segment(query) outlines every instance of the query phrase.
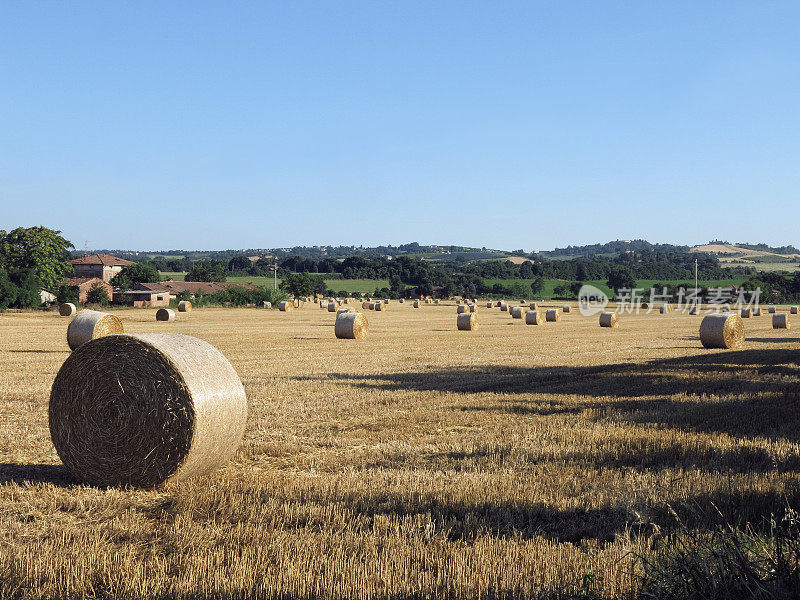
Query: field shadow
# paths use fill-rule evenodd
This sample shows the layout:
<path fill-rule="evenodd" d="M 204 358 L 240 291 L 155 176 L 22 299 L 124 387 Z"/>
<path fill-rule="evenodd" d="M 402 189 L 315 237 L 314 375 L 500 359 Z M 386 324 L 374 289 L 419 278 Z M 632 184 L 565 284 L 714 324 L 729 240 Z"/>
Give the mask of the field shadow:
<path fill-rule="evenodd" d="M 42 354 L 47 353 L 66 354 L 70 354 L 70 350 L 40 350 L 9 350 L 9 352 L 14 353 L 27 353 Z"/>
<path fill-rule="evenodd" d="M 0 463 L 0 485 L 11 483 L 21 485 L 47 483 L 60 487 L 70 487 L 78 483 L 67 468 L 63 465 L 43 464 Z"/>
<path fill-rule="evenodd" d="M 754 338 L 748 337 L 747 340 L 748 342 L 767 343 L 795 343 L 800 342 L 800 337 L 794 338 L 764 338 L 760 337 L 758 338 Z"/>

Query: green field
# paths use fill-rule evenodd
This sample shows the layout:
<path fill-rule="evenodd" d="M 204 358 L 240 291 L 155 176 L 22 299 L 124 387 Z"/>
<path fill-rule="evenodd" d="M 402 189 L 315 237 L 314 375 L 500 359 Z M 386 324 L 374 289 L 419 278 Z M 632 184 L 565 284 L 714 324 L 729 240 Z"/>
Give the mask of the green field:
<path fill-rule="evenodd" d="M 782 271 L 792 273 L 800 270 L 800 263 L 796 262 L 753 262 L 732 261 L 728 262 L 723 262 L 721 266 L 730 267 L 748 267 L 753 268 L 760 272 L 780 272 Z"/>
<path fill-rule="evenodd" d="M 372 293 L 377 288 L 388 287 L 389 281 L 385 279 L 326 279 L 325 280 L 327 286 L 335 292 L 344 291 L 359 293 Z M 253 276 L 230 276 L 225 280 L 230 283 L 249 284 L 261 287 L 271 287 L 275 284 L 273 277 Z M 172 279 L 178 281 L 184 280 L 185 272 L 160 272 L 162 279 Z M 278 278 L 278 284 L 282 280 Z"/>

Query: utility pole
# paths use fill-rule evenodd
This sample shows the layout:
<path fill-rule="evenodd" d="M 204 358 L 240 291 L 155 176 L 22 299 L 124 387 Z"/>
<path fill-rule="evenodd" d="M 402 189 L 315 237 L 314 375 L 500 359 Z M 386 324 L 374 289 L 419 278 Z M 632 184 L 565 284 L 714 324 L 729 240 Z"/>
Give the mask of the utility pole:
<path fill-rule="evenodd" d="M 273 266 L 274 276 L 274 290 L 277 290 L 277 257 L 275 257 L 274 268 Z"/>
<path fill-rule="evenodd" d="M 696 257 L 695 262 L 695 294 L 696 298 L 699 293 L 698 284 L 698 260 Z"/>

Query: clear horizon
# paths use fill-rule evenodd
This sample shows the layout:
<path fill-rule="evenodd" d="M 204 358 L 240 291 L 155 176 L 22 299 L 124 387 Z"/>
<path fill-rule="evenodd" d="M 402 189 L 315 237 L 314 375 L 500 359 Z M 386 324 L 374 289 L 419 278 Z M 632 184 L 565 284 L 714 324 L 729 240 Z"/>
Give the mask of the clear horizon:
<path fill-rule="evenodd" d="M 534 251 L 628 239 L 693 246 L 713 239 L 796 247 L 800 181 L 797 108 L 800 104 L 800 3 L 674 2 L 666 4 L 518 2 L 494 6 L 471 2 L 375 4 L 198 4 L 7 3 L 0 10 L 0 73 L 9 85 L 0 99 L 2 159 L 0 163 L 0 229 L 39 225 L 61 230 L 78 248 L 139 250 L 271 248 L 321 244 L 368 246 L 425 243 Z"/>

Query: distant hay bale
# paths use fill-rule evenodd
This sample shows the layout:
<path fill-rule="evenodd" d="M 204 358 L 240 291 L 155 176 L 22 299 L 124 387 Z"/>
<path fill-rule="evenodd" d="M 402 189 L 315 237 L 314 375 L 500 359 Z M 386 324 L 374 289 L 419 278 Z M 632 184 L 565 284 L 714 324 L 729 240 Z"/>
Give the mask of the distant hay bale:
<path fill-rule="evenodd" d="M 271 309 L 272 307 L 272 303 L 268 301 L 263 301 L 262 306 L 266 309 Z"/>
<path fill-rule="evenodd" d="M 383 304 L 388 305 L 390 301 L 388 298 L 383 300 Z"/>
<path fill-rule="evenodd" d="M 790 329 L 790 321 L 788 313 L 777 313 L 773 314 L 772 323 L 774 329 Z"/>
<path fill-rule="evenodd" d="M 405 301 L 402 297 L 400 300 L 399 298 L 399 303 L 401 303 L 401 304 L 405 302 Z"/>
<path fill-rule="evenodd" d="M 371 304 L 367 301 L 363 301 L 365 302 L 362 302 L 362 309 L 369 309 L 369 304 Z"/>
<path fill-rule="evenodd" d="M 503 301 L 501 301 L 500 304 L 500 310 L 504 312 L 508 311 L 508 306 L 507 302 Z"/>
<path fill-rule="evenodd" d="M 278 305 L 279 310 L 281 311 L 288 312 L 292 310 L 293 306 L 291 302 L 287 301 L 281 301 Z"/>
<path fill-rule="evenodd" d="M 510 316 L 515 319 L 522 319 L 524 316 L 524 311 L 523 307 L 519 306 L 511 306 L 509 310 Z"/>
<path fill-rule="evenodd" d="M 754 307 L 752 310 L 753 317 L 754 316 L 761 316 L 761 308 L 759 307 Z"/>
<path fill-rule="evenodd" d="M 790 314 L 798 314 L 798 306 L 791 306 L 790 309 Z"/>
<path fill-rule="evenodd" d="M 328 302 L 324 300 L 320 300 L 319 303 L 319 307 L 322 309 L 327 309 L 327 306 Z"/>
<path fill-rule="evenodd" d="M 167 322 L 175 320 L 175 313 L 172 309 L 164 308 L 160 308 L 156 313 L 156 321 L 163 321 Z"/>
<path fill-rule="evenodd" d="M 412 307 L 416 309 L 420 308 L 420 301 L 418 300 L 414 300 Z"/>
<path fill-rule="evenodd" d="M 350 307 L 342 307 L 344 308 L 339 308 L 337 311 L 337 318 L 339 314 L 345 313 L 353 311 L 354 313 L 354 309 Z"/>
<path fill-rule="evenodd" d="M 366 317 L 361 313 L 353 311 L 344 312 L 340 311 L 337 315 L 335 323 L 335 336 L 340 339 L 362 339 L 366 337 L 368 331 L 369 325 Z"/>
<path fill-rule="evenodd" d="M 669 305 L 667 304 L 662 304 L 659 309 L 660 314 L 667 314 L 670 312 Z"/>
<path fill-rule="evenodd" d="M 777 313 L 776 312 L 776 307 L 774 306 L 770 306 L 768 309 L 768 313 L 773 314 Z"/>
<path fill-rule="evenodd" d="M 388 310 L 388 305 L 381 301 L 379 301 L 374 303 L 374 310 L 379 311 L 384 311 Z"/>
<path fill-rule="evenodd" d="M 699 306 L 696 304 L 692 304 L 689 308 L 688 310 L 688 314 L 691 315 L 697 315 L 699 312 Z"/>
<path fill-rule="evenodd" d="M 529 310 L 534 311 L 538 310 L 538 303 L 536 302 L 530 302 L 529 305 Z"/>
<path fill-rule="evenodd" d="M 124 333 L 124 329 L 122 323 L 119 318 L 111 314 L 90 310 L 83 310 L 77 314 L 69 324 L 67 331 L 67 341 L 71 350 L 74 350 L 91 340 L 105 336 Z"/>
<path fill-rule="evenodd" d="M 192 305 L 190 301 L 183 300 L 178 303 L 178 307 L 177 307 L 179 312 L 191 312 L 192 310 Z"/>
<path fill-rule="evenodd" d="M 538 325 L 542 324 L 543 320 L 541 311 L 535 310 L 528 310 L 525 314 L 525 323 L 528 325 Z"/>
<path fill-rule="evenodd" d="M 502 303 L 502 301 L 496 301 L 495 303 L 495 307 L 501 307 Z"/>
<path fill-rule="evenodd" d="M 434 302 L 434 304 L 438 305 L 440 302 L 439 298 L 438 300 L 437 298 Z"/>
<path fill-rule="evenodd" d="M 328 303 L 327 308 L 328 312 L 336 312 L 337 308 L 337 303 L 334 301 Z"/>
<path fill-rule="evenodd" d="M 457 314 L 457 329 L 460 330 L 468 330 L 466 331 L 476 330 L 478 326 L 477 317 L 476 313 L 465 312 L 467 313 Z"/>
<path fill-rule="evenodd" d="M 602 327 L 612 327 L 610 328 L 618 327 L 618 322 L 617 313 L 613 312 L 602 312 L 599 317 L 599 325 Z"/>
<path fill-rule="evenodd" d="M 489 309 L 493 308 L 494 304 L 491 300 L 486 302 L 486 308 L 490 308 Z"/>
<path fill-rule="evenodd" d="M 60 458 L 77 479 L 97 486 L 124 485 L 147 488 L 208 473 L 228 461 L 240 443 L 246 425 L 247 403 L 243 386 L 236 372 L 224 356 L 207 342 L 182 334 L 144 334 L 140 335 L 116 335 L 94 340 L 78 348 L 62 365 L 52 386 L 49 407 L 49 425 L 53 443 Z"/>
<path fill-rule="evenodd" d="M 560 321 L 560 311 L 557 309 L 548 309 L 545 314 L 546 321 L 551 322 L 556 322 Z"/>
<path fill-rule="evenodd" d="M 564 304 L 562 309 L 564 313 L 568 313 L 571 311 L 571 307 L 572 306 Z"/>
<path fill-rule="evenodd" d="M 368 309 L 372 310 L 376 310 L 377 304 L 376 302 L 369 302 L 368 305 Z"/>
<path fill-rule="evenodd" d="M 729 305 L 728 304 L 724 304 L 722 307 L 722 312 L 728 313 L 726 312 L 731 312 L 731 309 Z"/>
<path fill-rule="evenodd" d="M 471 303 L 468 305 L 469 311 L 473 313 L 476 312 L 477 308 L 476 304 L 475 303 Z"/>
<path fill-rule="evenodd" d="M 75 304 L 71 303 L 62 303 L 59 307 L 59 312 L 60 316 L 72 316 L 76 314 L 77 310 Z"/>
<path fill-rule="evenodd" d="M 742 308 L 740 314 L 741 318 L 750 318 L 751 316 L 751 309 L 749 308 Z"/>
<path fill-rule="evenodd" d="M 300 308 L 301 304 L 301 302 L 299 299 L 295 299 L 292 301 L 294 309 L 295 308 Z"/>
<path fill-rule="evenodd" d="M 741 347 L 745 340 L 744 324 L 740 316 L 733 313 L 727 314 L 713 314 L 705 316 L 701 323 L 700 330 L 700 338 L 702 345 L 706 348 L 724 348 L 729 349 Z"/>
<path fill-rule="evenodd" d="M 459 304 L 457 307 L 457 313 L 460 314 L 470 312 L 468 306 Z"/>

